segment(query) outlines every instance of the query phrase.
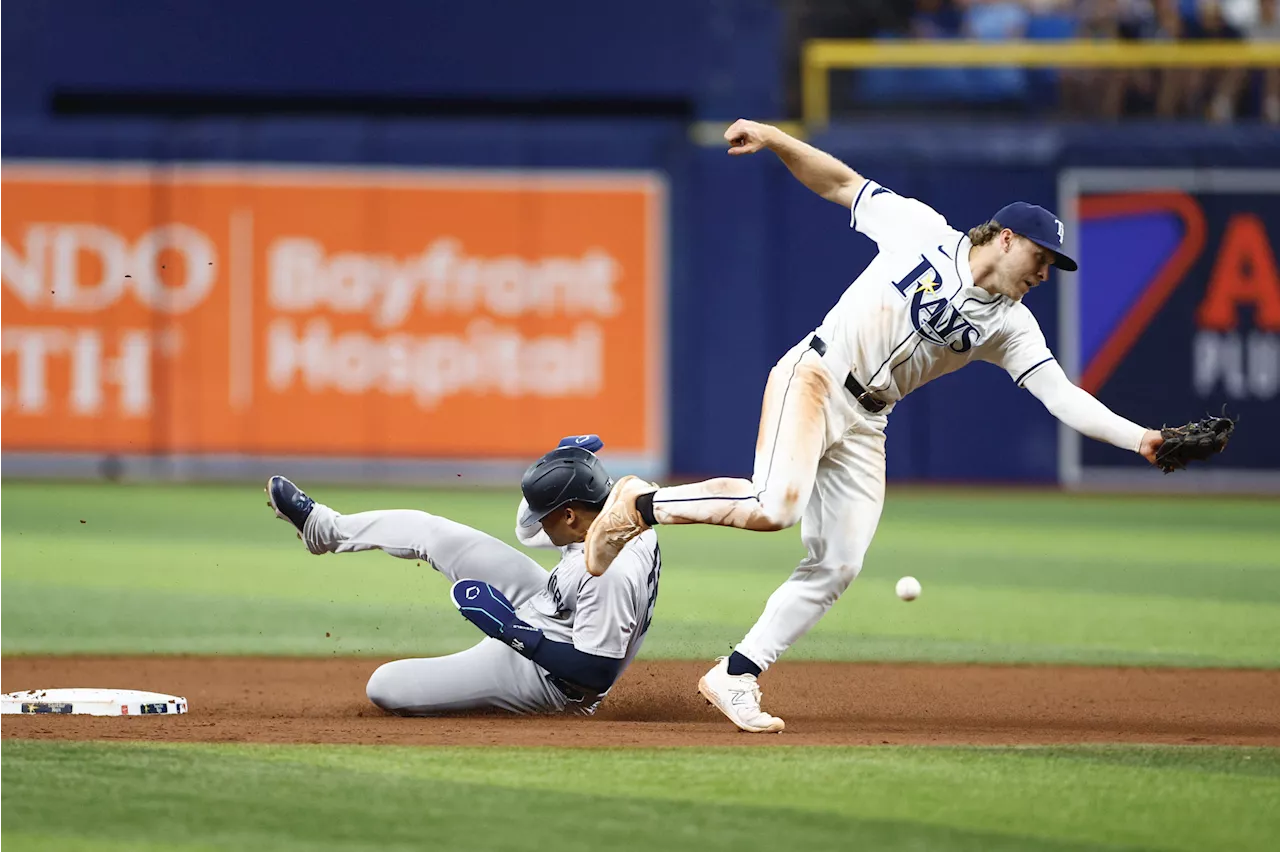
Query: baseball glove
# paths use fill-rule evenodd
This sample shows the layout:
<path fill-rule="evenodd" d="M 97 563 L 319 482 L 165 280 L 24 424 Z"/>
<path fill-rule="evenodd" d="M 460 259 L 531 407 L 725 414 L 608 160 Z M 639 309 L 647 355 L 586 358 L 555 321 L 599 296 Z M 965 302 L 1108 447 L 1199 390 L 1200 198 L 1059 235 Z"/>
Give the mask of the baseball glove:
<path fill-rule="evenodd" d="M 1166 474 L 1185 468 L 1190 461 L 1207 460 L 1211 456 L 1224 450 L 1235 428 L 1236 421 L 1226 416 L 1208 416 L 1202 420 L 1175 427 L 1165 427 L 1160 430 L 1164 441 L 1156 453 L 1156 465 Z"/>

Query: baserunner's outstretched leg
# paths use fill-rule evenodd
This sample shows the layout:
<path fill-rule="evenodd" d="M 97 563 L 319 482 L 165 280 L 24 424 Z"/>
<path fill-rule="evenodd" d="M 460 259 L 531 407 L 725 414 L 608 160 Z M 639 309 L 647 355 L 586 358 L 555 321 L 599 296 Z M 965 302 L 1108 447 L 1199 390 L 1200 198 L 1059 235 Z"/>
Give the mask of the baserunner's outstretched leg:
<path fill-rule="evenodd" d="M 314 554 L 355 552 L 378 549 L 400 558 L 426 561 L 451 581 L 462 579 L 482 580 L 496 587 L 517 607 L 545 586 L 548 572 L 526 555 L 489 535 L 456 522 L 423 511 L 399 509 L 370 511 L 344 515 L 323 504 L 314 501 L 284 477 L 275 476 L 269 482 L 267 488 L 271 506 L 277 514 L 297 527 L 308 549 Z"/>

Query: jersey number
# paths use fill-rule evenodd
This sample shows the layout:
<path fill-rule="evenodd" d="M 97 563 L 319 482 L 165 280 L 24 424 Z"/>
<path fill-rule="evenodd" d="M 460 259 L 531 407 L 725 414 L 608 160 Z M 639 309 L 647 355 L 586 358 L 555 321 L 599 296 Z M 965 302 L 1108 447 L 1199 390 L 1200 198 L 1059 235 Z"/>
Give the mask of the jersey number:
<path fill-rule="evenodd" d="M 652 622 L 656 605 L 661 567 L 661 557 L 660 548 L 655 542 L 655 550 L 653 563 L 647 578 L 649 594 L 646 617 L 639 635 L 645 635 Z"/>

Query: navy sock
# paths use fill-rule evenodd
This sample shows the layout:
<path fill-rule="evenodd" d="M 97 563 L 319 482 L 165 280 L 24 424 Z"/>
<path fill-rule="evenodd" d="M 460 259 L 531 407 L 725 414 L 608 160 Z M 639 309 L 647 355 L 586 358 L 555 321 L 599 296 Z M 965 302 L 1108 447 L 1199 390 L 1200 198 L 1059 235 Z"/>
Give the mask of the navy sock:
<path fill-rule="evenodd" d="M 728 674 L 736 676 L 737 675 L 750 674 L 757 677 L 761 674 L 762 669 L 748 658 L 736 651 L 729 657 L 728 664 Z"/>
<path fill-rule="evenodd" d="M 636 507 L 642 519 L 648 526 L 652 527 L 658 524 L 654 515 L 653 502 L 656 491 L 646 493 L 637 497 L 636 502 Z"/>

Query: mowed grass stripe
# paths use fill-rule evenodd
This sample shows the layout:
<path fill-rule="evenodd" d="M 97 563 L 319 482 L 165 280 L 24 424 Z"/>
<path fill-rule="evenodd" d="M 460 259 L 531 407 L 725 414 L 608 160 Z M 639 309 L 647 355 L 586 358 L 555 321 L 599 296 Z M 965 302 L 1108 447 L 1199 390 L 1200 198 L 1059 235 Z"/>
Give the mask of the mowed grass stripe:
<path fill-rule="evenodd" d="M 1124 848 L 1179 849 L 1268 849 L 1280 830 L 1280 758 L 1275 750 L 1174 748 L 933 749 L 897 748 L 662 750 L 447 749 L 38 743 L 6 742 L 3 785 L 5 838 L 101 838 L 117 849 L 120 842 L 198 844 L 213 848 L 348 849 L 525 849 L 550 844 L 566 849 L 672 849 L 859 848 L 939 850 Z"/>
<path fill-rule="evenodd" d="M 1202 498 L 1144 499 L 979 491 L 893 493 L 863 574 L 811 634 L 795 645 L 793 658 L 1276 666 L 1280 661 L 1280 534 L 1273 521 L 1280 503 Z M 477 638 L 447 603 L 447 585 L 428 565 L 371 553 L 316 558 L 304 552 L 289 526 L 270 517 L 258 486 L 122 486 L 9 482 L 4 485 L 3 641 L 6 653 L 134 652 L 138 653 L 439 654 L 471 645 Z M 710 659 L 740 640 L 802 555 L 798 529 L 768 534 L 685 525 L 662 530 L 666 566 L 655 626 L 645 646 L 646 657 Z M 432 491 L 319 488 L 312 491 L 343 509 L 423 506 L 511 541 L 516 492 L 475 489 Z M 893 597 L 892 582 L 908 572 L 923 580 L 924 596 L 908 606 Z M 528 551 L 546 567 L 555 563 L 555 552 Z"/>
<path fill-rule="evenodd" d="M 924 660 L 946 662 L 1019 662 L 1273 667 L 1280 664 L 1269 607 L 1205 602 L 1189 611 L 1166 600 L 1120 601 L 1101 595 L 1052 595 L 1015 590 L 929 589 L 929 597 L 907 606 L 896 600 L 887 581 L 858 582 L 818 626 L 789 652 L 787 660 Z M 396 656 L 451 653 L 473 645 L 479 636 L 442 598 L 448 586 L 438 581 L 438 596 L 410 603 L 293 601 L 120 589 L 61 589 L 56 592 L 7 581 L 3 608 L 6 654 L 154 653 Z M 671 604 L 712 593 L 700 587 L 667 590 L 641 656 L 646 659 L 712 659 L 739 638 L 755 618 L 751 599 L 713 613 L 676 615 Z"/>

